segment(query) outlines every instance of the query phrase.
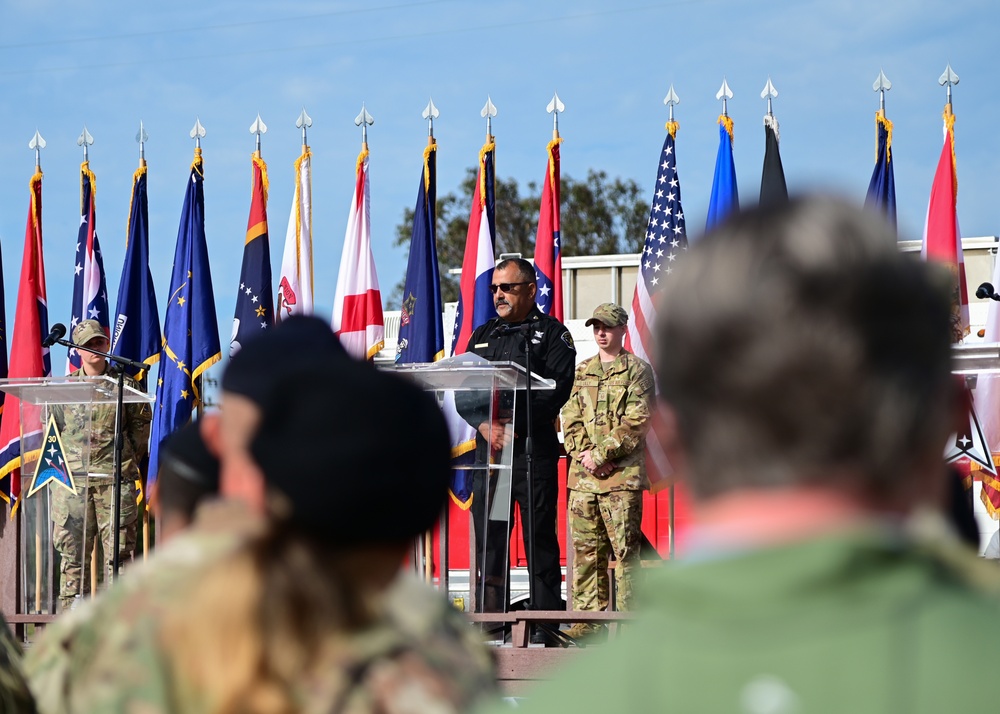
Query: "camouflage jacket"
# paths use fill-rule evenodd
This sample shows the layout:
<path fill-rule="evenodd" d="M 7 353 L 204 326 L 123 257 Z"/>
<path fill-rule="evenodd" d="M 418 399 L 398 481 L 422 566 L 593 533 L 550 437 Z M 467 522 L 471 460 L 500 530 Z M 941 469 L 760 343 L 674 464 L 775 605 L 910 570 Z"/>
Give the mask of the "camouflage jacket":
<path fill-rule="evenodd" d="M 619 490 L 642 490 L 650 487 L 646 475 L 644 453 L 645 435 L 648 429 L 654 391 L 654 385 L 651 367 L 645 362 L 624 349 L 606 371 L 598 355 L 581 363 L 577 368 L 571 394 L 562 411 L 562 421 L 565 447 L 570 457 L 568 487 L 573 490 L 602 493 Z M 593 460 L 599 466 L 612 461 L 617 467 L 606 477 L 599 479 L 586 470 L 580 461 L 580 453 L 591 449 Z"/>
<path fill-rule="evenodd" d="M 78 477 L 90 474 L 113 474 L 114 463 L 115 403 L 92 406 L 84 405 L 67 405 L 53 408 L 52 412 L 60 430 L 69 468 Z M 150 432 L 151 410 L 147 403 L 124 404 L 123 425 L 124 439 L 122 469 L 123 478 L 137 478 L 139 465 L 147 455 Z M 89 464 L 84 464 L 84 447 L 87 438 L 88 416 L 89 420 Z M 126 386 L 143 391 L 135 380 L 126 374 L 125 379 Z M 118 373 L 109 368 L 103 374 L 116 379 Z M 81 369 L 77 369 L 68 376 L 84 376 Z"/>
<path fill-rule="evenodd" d="M 208 570 L 234 555 L 261 526 L 261 521 L 236 502 L 220 501 L 200 507 L 195 526 L 158 549 L 150 560 L 129 570 L 112 589 L 55 620 L 27 653 L 25 668 L 41 714 L 108 711 L 152 714 L 208 712 L 210 707 L 184 678 L 184 669 L 170 650 L 161 627 L 164 621 L 186 615 L 188 596 Z M 418 705 L 429 711 L 448 713 L 468 710 L 474 704 L 495 694 L 493 662 L 474 629 L 439 594 L 403 575 L 386 595 L 377 624 L 355 635 L 338 637 L 323 649 L 320 660 L 304 674 L 292 695 L 300 712 L 404 712 Z"/>
<path fill-rule="evenodd" d="M 0 712 L 9 712 L 19 714 L 33 714 L 36 710 L 28 685 L 21 671 L 21 650 L 19 644 L 12 635 L 2 614 L 0 614 Z"/>

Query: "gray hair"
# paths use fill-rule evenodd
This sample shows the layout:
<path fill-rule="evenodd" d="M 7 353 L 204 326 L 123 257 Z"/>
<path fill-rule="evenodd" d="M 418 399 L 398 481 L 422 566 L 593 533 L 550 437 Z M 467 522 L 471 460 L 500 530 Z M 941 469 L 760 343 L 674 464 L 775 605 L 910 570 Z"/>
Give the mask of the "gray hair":
<path fill-rule="evenodd" d="M 833 482 L 839 477 L 854 479 L 873 497 L 891 496 L 905 486 L 908 465 L 931 450 L 941 451 L 951 427 L 955 385 L 950 373 L 950 278 L 944 270 L 899 253 L 893 229 L 875 216 L 837 200 L 812 197 L 738 214 L 683 255 L 660 300 L 658 334 L 658 375 L 662 397 L 677 414 L 679 437 L 690 459 L 692 489 L 702 499 L 736 489 Z"/>

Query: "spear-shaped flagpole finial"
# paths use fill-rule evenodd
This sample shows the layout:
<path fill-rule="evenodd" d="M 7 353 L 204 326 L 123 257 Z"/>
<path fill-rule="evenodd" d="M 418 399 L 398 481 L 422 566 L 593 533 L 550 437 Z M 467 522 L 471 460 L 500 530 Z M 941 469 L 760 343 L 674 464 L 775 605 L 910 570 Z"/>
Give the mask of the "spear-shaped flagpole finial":
<path fill-rule="evenodd" d="M 267 126 L 262 120 L 258 111 L 256 119 L 249 129 L 250 133 L 256 135 L 255 151 L 258 157 L 260 156 L 261 146 L 261 135 L 267 132 Z"/>
<path fill-rule="evenodd" d="M 361 111 L 354 121 L 355 124 L 362 127 L 362 139 L 363 145 L 367 145 L 367 127 L 374 124 L 374 118 L 367 112 L 365 104 L 363 103 Z"/>
<path fill-rule="evenodd" d="M 722 85 L 716 96 L 716 100 L 721 99 L 723 103 L 722 111 L 722 115 L 728 117 L 728 109 L 727 100 L 734 97 L 725 77 L 724 78 Z"/>
<path fill-rule="evenodd" d="M 873 85 L 873 90 L 880 93 L 880 110 L 884 116 L 885 110 L 885 92 L 889 91 L 892 87 L 892 83 L 886 76 L 880 67 L 880 72 Z"/>
<path fill-rule="evenodd" d="M 433 130 L 433 120 L 439 117 L 439 111 L 434 104 L 432 99 L 429 98 L 429 101 L 422 113 L 422 118 L 428 121 L 428 136 L 430 140 L 434 137 Z"/>
<path fill-rule="evenodd" d="M 205 137 L 207 133 L 205 129 L 200 122 L 200 118 L 196 118 L 196 123 L 189 133 L 190 137 L 196 140 L 196 149 L 201 150 L 201 139 Z"/>
<path fill-rule="evenodd" d="M 547 104 L 546 109 L 547 113 L 553 114 L 553 138 L 559 138 L 558 117 L 559 113 L 565 112 L 565 104 L 559 99 L 558 94 L 554 92 L 552 100 Z"/>
<path fill-rule="evenodd" d="M 37 128 L 33 137 L 29 142 L 29 148 L 35 151 L 36 170 L 40 170 L 40 150 L 46 147 L 46 142 L 40 134 Z"/>
<path fill-rule="evenodd" d="M 307 147 L 307 128 L 312 126 L 312 119 L 307 113 L 304 106 L 296 122 L 296 127 L 301 129 L 302 135 L 302 145 Z"/>
<path fill-rule="evenodd" d="M 487 138 L 492 137 L 491 119 L 497 115 L 497 108 L 493 104 L 489 95 L 486 103 L 481 111 L 481 116 L 487 119 Z"/>
<path fill-rule="evenodd" d="M 680 100 L 674 89 L 673 83 L 669 88 L 668 92 L 663 101 L 664 104 L 668 106 L 669 112 L 669 122 L 674 122 L 674 106 L 680 103 Z"/>
<path fill-rule="evenodd" d="M 140 165 L 145 166 L 144 149 L 144 144 L 149 138 L 142 121 L 140 121 L 140 128 L 136 135 L 135 139 L 139 145 L 139 151 Z"/>
<path fill-rule="evenodd" d="M 772 104 L 772 99 L 777 97 L 778 93 L 772 82 L 770 77 L 768 76 L 767 82 L 761 93 L 761 98 L 767 100 L 767 115 L 773 117 Z"/>
<path fill-rule="evenodd" d="M 77 141 L 78 146 L 83 146 L 84 163 L 89 161 L 89 156 L 88 147 L 94 143 L 94 139 L 87 129 L 85 124 L 82 132 Z"/>
<path fill-rule="evenodd" d="M 939 79 L 939 84 L 947 87 L 947 105 L 950 107 L 952 103 L 952 86 L 958 84 L 960 80 L 958 75 L 953 71 L 949 62 L 944 72 Z"/>

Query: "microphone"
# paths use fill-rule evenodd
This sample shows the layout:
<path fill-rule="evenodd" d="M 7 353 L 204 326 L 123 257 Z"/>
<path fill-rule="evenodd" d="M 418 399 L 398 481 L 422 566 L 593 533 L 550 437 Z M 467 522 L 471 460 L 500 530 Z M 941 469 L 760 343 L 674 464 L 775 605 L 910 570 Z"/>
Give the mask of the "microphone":
<path fill-rule="evenodd" d="M 533 324 L 529 323 L 523 323 L 519 325 L 499 325 L 493 332 L 493 336 L 500 336 L 527 332 L 531 330 Z"/>
<path fill-rule="evenodd" d="M 1000 296 L 996 293 L 992 284 L 988 282 L 983 282 L 978 288 L 976 292 L 976 297 L 982 299 L 991 298 L 989 299 L 1000 301 Z"/>
<path fill-rule="evenodd" d="M 57 323 L 53 325 L 51 330 L 47 337 L 46 336 L 42 342 L 42 347 L 48 348 L 65 336 L 67 330 L 66 326 L 60 323 Z"/>

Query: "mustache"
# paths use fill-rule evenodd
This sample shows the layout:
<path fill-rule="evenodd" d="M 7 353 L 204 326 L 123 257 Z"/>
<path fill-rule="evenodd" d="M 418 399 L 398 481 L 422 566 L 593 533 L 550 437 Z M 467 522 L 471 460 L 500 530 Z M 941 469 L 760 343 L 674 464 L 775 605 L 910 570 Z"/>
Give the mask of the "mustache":
<path fill-rule="evenodd" d="M 509 302 L 503 297 L 498 297 L 494 302 L 495 307 L 497 307 L 501 305 L 501 304 L 509 306 Z"/>

